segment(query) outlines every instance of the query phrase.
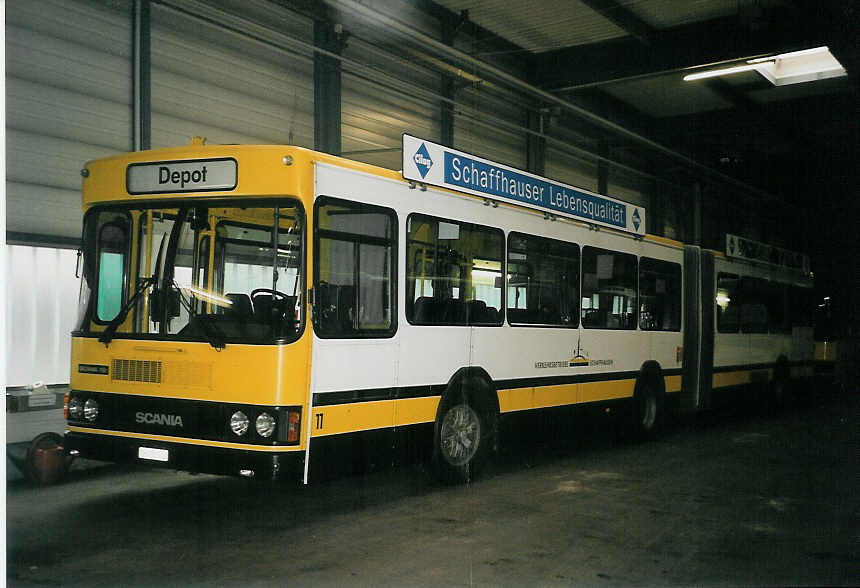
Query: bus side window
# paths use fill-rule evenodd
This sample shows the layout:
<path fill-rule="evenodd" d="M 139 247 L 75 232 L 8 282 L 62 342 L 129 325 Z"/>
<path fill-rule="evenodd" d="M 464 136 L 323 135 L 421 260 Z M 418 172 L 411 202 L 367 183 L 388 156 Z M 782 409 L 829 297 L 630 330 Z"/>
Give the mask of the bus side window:
<path fill-rule="evenodd" d="M 396 213 L 391 209 L 321 196 L 316 204 L 314 240 L 314 286 L 316 290 L 314 325 L 318 336 L 333 338 L 368 337 L 391 337 L 396 329 L 396 315 L 394 307 L 396 279 L 396 238 L 397 220 Z"/>
<path fill-rule="evenodd" d="M 635 255 L 590 247 L 582 247 L 582 301 L 581 305 L 582 323 L 585 328 L 636 330 L 636 300 L 637 260 Z"/>
<path fill-rule="evenodd" d="M 512 325 L 542 325 L 578 327 L 579 305 L 579 247 L 575 244 L 547 238 L 512 232 L 508 238 L 507 294 L 508 320 Z"/>
<path fill-rule="evenodd" d="M 740 312 L 741 331 L 745 333 L 768 333 L 769 314 L 768 309 L 769 290 L 767 281 L 759 278 L 742 277 L 741 282 L 741 292 L 742 298 Z"/>
<path fill-rule="evenodd" d="M 476 224 L 436 218 L 414 213 L 407 219 L 406 316 L 410 324 L 425 325 L 441 324 L 450 325 L 474 325 L 499 326 L 502 322 L 504 236 L 501 230 Z"/>
<path fill-rule="evenodd" d="M 719 273 L 717 280 L 716 304 L 717 310 L 717 330 L 721 333 L 737 333 L 740 325 L 739 316 L 740 303 L 739 296 L 739 280 L 737 275 Z"/>
<path fill-rule="evenodd" d="M 640 326 L 641 330 L 660 331 L 680 331 L 681 323 L 681 268 L 679 264 L 649 258 L 641 257 L 639 266 Z"/>

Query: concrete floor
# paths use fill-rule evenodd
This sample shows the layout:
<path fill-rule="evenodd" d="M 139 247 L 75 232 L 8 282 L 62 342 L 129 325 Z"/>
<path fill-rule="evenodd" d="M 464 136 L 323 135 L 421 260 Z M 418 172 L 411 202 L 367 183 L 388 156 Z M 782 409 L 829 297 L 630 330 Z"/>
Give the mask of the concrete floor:
<path fill-rule="evenodd" d="M 172 472 L 111 466 L 73 472 L 63 485 L 35 489 L 20 481 L 8 484 L 7 559 L 9 586 L 113 586 L 278 585 L 369 586 L 738 585 L 860 585 L 860 525 L 858 417 L 860 398 L 856 393 L 830 396 L 776 415 L 746 415 L 734 410 L 699 419 L 695 425 L 672 424 L 658 441 L 640 444 L 619 441 L 599 427 L 586 427 L 563 442 L 545 439 L 504 449 L 482 479 L 466 487 L 442 487 L 432 483 L 419 465 L 331 481 L 307 488 Z"/>

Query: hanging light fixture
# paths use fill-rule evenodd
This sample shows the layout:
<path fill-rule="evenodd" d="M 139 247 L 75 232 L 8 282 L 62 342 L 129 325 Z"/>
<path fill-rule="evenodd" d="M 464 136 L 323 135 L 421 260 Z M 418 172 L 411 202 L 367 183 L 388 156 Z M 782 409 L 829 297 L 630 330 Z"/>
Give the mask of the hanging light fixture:
<path fill-rule="evenodd" d="M 844 76 L 848 74 L 838 60 L 833 56 L 828 47 L 824 46 L 815 48 L 748 60 L 745 64 L 703 71 L 684 76 L 683 81 L 692 81 L 714 77 L 729 75 L 747 71 L 757 71 L 775 86 L 780 86 Z"/>

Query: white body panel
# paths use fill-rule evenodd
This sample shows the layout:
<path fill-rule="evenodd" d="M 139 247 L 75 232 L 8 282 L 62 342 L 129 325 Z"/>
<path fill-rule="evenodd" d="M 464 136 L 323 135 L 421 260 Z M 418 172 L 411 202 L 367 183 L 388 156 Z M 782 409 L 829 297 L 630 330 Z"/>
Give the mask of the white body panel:
<path fill-rule="evenodd" d="M 572 376 L 591 373 L 637 372 L 645 361 L 655 360 L 665 369 L 681 368 L 676 349 L 682 345 L 683 333 L 573 328 L 497 326 L 410 326 L 405 314 L 406 230 L 409 213 L 418 213 L 480 224 L 504 230 L 505 236 L 512 230 L 566 241 L 661 259 L 683 264 L 683 251 L 679 247 L 639 240 L 610 231 L 594 231 L 579 222 L 545 220 L 541 213 L 510 206 L 488 207 L 479 199 L 430 188 L 425 191 L 410 188 L 406 183 L 324 164 L 316 164 L 316 196 L 324 195 L 393 208 L 398 214 L 398 327 L 395 335 L 388 339 L 324 339 L 314 336 L 312 393 L 445 384 L 458 369 L 469 366 L 482 367 L 494 381 L 553 376 Z M 602 366 L 537 368 L 541 362 L 567 362 L 575 356 L 578 350 L 593 360 L 607 360 Z"/>
<path fill-rule="evenodd" d="M 714 318 L 714 368 L 751 365 L 772 364 L 783 356 L 790 361 L 812 360 L 813 354 L 812 335 L 808 328 L 795 328 L 793 334 L 761 333 L 722 333 L 718 330 L 715 313 Z M 762 265 L 730 260 L 722 257 L 717 257 L 714 262 L 715 270 L 715 284 L 720 273 L 731 274 L 742 277 L 751 277 L 777 281 L 791 285 L 809 286 L 809 283 L 799 280 L 796 275 L 787 270 Z"/>

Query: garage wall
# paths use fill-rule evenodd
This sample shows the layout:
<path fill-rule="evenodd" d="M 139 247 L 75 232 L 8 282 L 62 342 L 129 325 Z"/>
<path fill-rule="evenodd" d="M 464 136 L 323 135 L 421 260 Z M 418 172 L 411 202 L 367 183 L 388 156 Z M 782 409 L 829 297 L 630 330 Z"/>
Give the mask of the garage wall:
<path fill-rule="evenodd" d="M 597 190 L 597 165 L 575 157 L 553 146 L 548 146 L 546 151 L 545 174 L 552 179 L 594 192 Z"/>
<path fill-rule="evenodd" d="M 357 39 L 350 39 L 342 55 L 347 60 L 342 66 L 342 152 L 345 157 L 397 170 L 402 168 L 401 146 L 403 133 L 438 141 L 440 136 L 440 104 L 434 98 L 439 92 L 440 75 L 409 60 L 404 60 L 384 49 Z M 354 62 L 363 67 L 355 67 Z"/>
<path fill-rule="evenodd" d="M 37 2 L 6 2 L 7 182 L 7 231 L 79 238 L 81 229 L 80 170 L 86 161 L 131 148 L 131 47 L 130 0 L 79 0 L 72 2 L 57 0 L 41 0 Z"/>
<path fill-rule="evenodd" d="M 521 169 L 526 168 L 526 138 L 524 132 L 507 127 L 505 123 L 522 127 L 526 119 L 526 111 L 513 100 L 508 100 L 497 94 L 474 87 L 465 87 L 457 91 L 454 122 L 454 148 Z"/>
<path fill-rule="evenodd" d="M 312 148 L 314 144 L 313 105 L 313 62 L 309 51 L 292 50 L 276 47 L 277 35 L 271 36 L 272 42 L 259 42 L 155 3 L 151 11 L 151 139 L 153 148 L 186 145 L 192 136 L 205 136 L 210 143 L 292 144 Z M 254 26 L 256 20 L 276 21 L 284 35 L 312 43 L 312 20 L 256 1 L 239 4 L 223 2 L 218 12 L 207 10 L 201 13 L 216 20 L 224 13 Z M 195 10 L 199 4 L 176 2 L 177 6 Z"/>

